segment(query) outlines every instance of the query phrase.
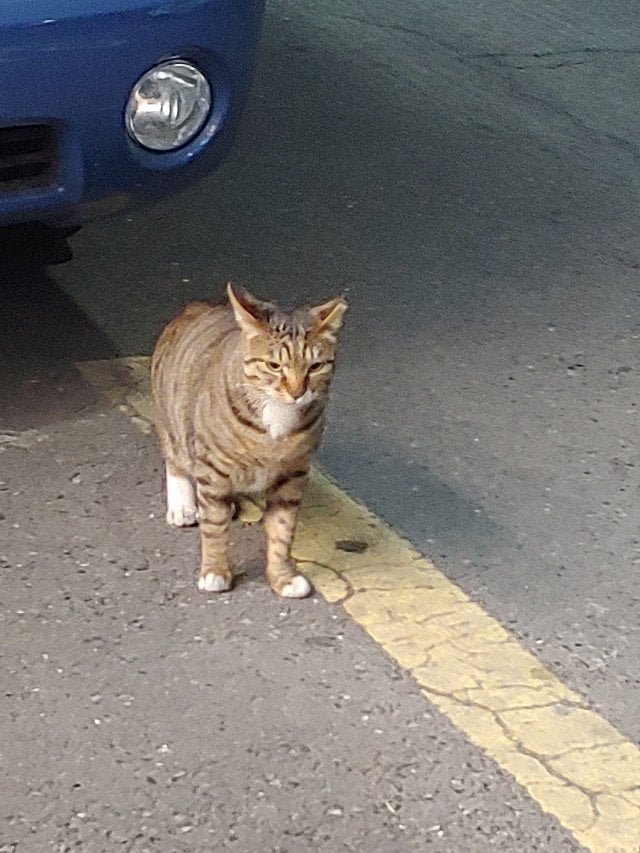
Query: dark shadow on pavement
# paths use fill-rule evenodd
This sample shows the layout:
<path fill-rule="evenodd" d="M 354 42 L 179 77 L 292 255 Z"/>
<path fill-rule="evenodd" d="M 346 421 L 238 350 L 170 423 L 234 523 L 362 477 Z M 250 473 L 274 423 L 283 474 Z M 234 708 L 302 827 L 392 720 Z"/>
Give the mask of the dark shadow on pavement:
<path fill-rule="evenodd" d="M 91 403 L 93 393 L 80 382 L 73 366 L 78 361 L 114 357 L 116 353 L 114 346 L 49 275 L 48 268 L 71 260 L 72 256 L 68 241 L 71 232 L 65 233 L 39 224 L 0 228 L 0 427 L 7 429 L 24 429 L 59 420 L 81 410 Z"/>
<path fill-rule="evenodd" d="M 495 519 L 490 517 L 483 508 L 434 474 L 427 460 L 409 462 L 397 446 L 377 436 L 373 439 L 361 433 L 349 435 L 335 428 L 327 436 L 318 460 L 342 484 L 357 483 L 357 498 L 384 518 L 386 506 L 402 507 L 402 523 L 397 518 L 387 519 L 390 524 L 413 541 L 421 540 L 425 552 L 441 566 L 449 563 L 448 558 L 453 557 L 450 575 L 457 579 L 465 575 L 467 565 L 473 564 L 474 575 L 493 562 L 506 548 L 515 547 L 512 530 L 506 529 Z M 450 553 L 441 553 L 436 543 L 449 543 Z"/>

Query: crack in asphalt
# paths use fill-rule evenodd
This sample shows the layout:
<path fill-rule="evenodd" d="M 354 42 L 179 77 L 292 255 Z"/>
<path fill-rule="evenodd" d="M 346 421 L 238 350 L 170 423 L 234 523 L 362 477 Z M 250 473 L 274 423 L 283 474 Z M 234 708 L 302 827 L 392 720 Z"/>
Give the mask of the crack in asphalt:
<path fill-rule="evenodd" d="M 537 59 L 544 58 L 566 57 L 587 55 L 591 56 L 608 55 L 640 55 L 640 48 L 601 48 L 590 46 L 582 48 L 576 48 L 564 50 L 554 50 L 544 51 L 544 50 L 521 52 L 513 52 L 491 51 L 472 54 L 459 54 L 465 58 L 476 59 L 487 59 L 516 57 Z"/>

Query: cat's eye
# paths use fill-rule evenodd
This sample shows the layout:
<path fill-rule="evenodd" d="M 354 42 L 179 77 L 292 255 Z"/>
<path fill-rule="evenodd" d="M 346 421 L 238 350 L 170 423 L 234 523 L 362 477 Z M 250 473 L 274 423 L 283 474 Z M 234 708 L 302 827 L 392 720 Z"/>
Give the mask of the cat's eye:
<path fill-rule="evenodd" d="M 265 362 L 267 366 L 270 370 L 275 371 L 280 370 L 281 365 L 277 362 L 273 361 L 268 361 L 266 362 Z"/>
<path fill-rule="evenodd" d="M 320 370 L 325 366 L 325 362 L 322 362 L 318 361 L 313 363 L 312 363 L 309 368 L 310 373 L 311 372 L 316 372 Z"/>

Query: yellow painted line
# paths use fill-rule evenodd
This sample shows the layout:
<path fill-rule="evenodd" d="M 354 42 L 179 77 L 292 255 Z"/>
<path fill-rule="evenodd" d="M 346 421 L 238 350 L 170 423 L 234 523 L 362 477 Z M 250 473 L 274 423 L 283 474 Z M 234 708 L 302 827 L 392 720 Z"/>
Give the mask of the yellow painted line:
<path fill-rule="evenodd" d="M 595 712 L 478 605 L 395 532 L 316 470 L 311 479 L 300 517 L 294 551 L 302 569 L 327 601 L 341 604 L 351 616 L 399 664 L 410 671 L 424 693 L 465 735 L 518 781 L 548 814 L 555 816 L 580 844 L 594 853 L 640 853 L 640 749 Z M 148 359 L 122 359 L 115 362 L 95 362 L 79 366 L 86 378 L 106 391 L 115 403 L 133 412 L 147 431 L 150 412 L 147 383 Z"/>

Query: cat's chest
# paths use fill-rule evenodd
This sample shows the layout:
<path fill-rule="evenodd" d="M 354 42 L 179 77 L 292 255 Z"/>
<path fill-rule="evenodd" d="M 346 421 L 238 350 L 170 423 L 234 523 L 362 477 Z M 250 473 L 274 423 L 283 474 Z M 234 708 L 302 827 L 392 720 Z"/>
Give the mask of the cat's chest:
<path fill-rule="evenodd" d="M 293 404 L 283 403 L 279 401 L 269 399 L 264 405 L 262 412 L 262 424 L 267 429 L 269 436 L 273 439 L 281 438 L 287 435 L 300 425 L 302 417 L 303 407 Z"/>
<path fill-rule="evenodd" d="M 286 440 L 304 422 L 306 407 L 280 403 L 279 401 L 268 400 L 264 405 L 261 415 L 262 424 L 267 431 L 262 448 L 256 452 L 253 464 L 239 466 L 231 475 L 234 488 L 240 492 L 249 493 L 264 492 L 282 471 L 292 451 L 298 452 L 298 443 Z"/>

